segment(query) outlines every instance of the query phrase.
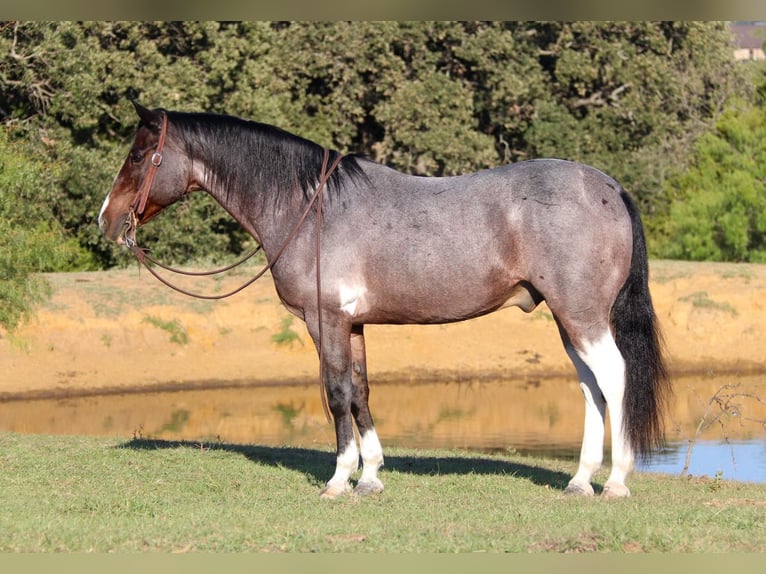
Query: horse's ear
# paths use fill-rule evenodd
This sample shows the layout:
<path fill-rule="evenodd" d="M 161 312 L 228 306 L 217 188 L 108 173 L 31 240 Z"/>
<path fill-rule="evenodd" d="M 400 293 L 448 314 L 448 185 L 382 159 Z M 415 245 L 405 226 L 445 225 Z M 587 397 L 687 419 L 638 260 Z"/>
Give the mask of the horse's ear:
<path fill-rule="evenodd" d="M 142 123 L 151 129 L 151 130 L 159 132 L 162 122 L 162 113 L 158 110 L 150 110 L 142 106 L 136 100 L 131 100 L 132 103 Z"/>

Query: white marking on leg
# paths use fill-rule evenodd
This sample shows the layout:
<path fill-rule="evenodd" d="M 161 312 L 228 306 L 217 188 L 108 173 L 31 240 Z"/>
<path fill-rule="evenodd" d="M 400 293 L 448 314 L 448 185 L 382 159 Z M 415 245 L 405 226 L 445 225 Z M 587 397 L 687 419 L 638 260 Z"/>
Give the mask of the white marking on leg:
<path fill-rule="evenodd" d="M 359 483 L 371 492 L 379 492 L 383 490 L 383 484 L 377 477 L 377 471 L 384 463 L 382 447 L 375 429 L 369 429 L 361 438 L 361 455 L 363 463 L 363 471 Z"/>
<path fill-rule="evenodd" d="M 584 396 L 585 404 L 584 436 L 581 452 L 581 462 L 588 466 L 591 474 L 595 473 L 602 464 L 605 429 L 604 423 L 605 419 L 606 404 L 599 390 L 586 383 L 581 382 L 580 386 Z M 595 391 L 596 397 L 592 392 Z"/>
<path fill-rule="evenodd" d="M 591 483 L 592 477 L 602 464 L 605 427 L 604 427 L 606 404 L 598 387 L 593 373 L 571 346 L 565 346 L 566 350 L 576 368 L 585 403 L 585 412 L 583 434 L 578 470 L 569 483 L 566 492 L 572 494 L 594 495 Z"/>
<path fill-rule="evenodd" d="M 366 287 L 360 283 L 354 283 L 350 285 L 341 282 L 339 286 L 339 292 L 340 308 L 350 316 L 354 316 L 359 308 L 361 300 L 366 292 Z"/>
<path fill-rule="evenodd" d="M 334 474 L 325 487 L 322 492 L 322 496 L 328 498 L 334 498 L 350 489 L 349 480 L 352 474 L 358 470 L 359 453 L 355 439 L 352 438 L 344 450 L 337 456 L 336 463 L 336 469 Z"/>
<path fill-rule="evenodd" d="M 590 485 L 592 477 L 600 467 L 603 460 L 605 404 L 600 392 L 596 389 L 598 398 L 594 398 L 590 386 L 595 386 L 595 382 L 584 382 L 582 377 L 580 385 L 585 401 L 585 411 L 583 437 L 580 455 L 578 470 L 570 482 L 574 488 L 588 494 L 594 494 Z M 592 375 L 588 376 L 593 379 Z"/>
<path fill-rule="evenodd" d="M 607 332 L 597 341 L 587 346 L 582 358 L 596 377 L 598 386 L 606 401 L 610 416 L 610 427 L 612 438 L 612 468 L 603 493 L 615 496 L 629 496 L 629 491 L 625 485 L 625 479 L 633 468 L 634 456 L 623 428 L 623 400 L 625 389 L 625 362 L 610 332 Z"/>

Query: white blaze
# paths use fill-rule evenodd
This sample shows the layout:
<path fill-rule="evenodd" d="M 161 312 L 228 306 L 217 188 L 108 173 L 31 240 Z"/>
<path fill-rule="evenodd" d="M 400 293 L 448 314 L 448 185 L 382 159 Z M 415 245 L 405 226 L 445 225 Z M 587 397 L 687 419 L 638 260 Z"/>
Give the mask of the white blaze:
<path fill-rule="evenodd" d="M 102 227 L 103 225 L 103 215 L 107 208 L 109 204 L 110 194 L 112 193 L 108 194 L 103 203 L 99 213 L 98 220 L 99 226 Z"/>

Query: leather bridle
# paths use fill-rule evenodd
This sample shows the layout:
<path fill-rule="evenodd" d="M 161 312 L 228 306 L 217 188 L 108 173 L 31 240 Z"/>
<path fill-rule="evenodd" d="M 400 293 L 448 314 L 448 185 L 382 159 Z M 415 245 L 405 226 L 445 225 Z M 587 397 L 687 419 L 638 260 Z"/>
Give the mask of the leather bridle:
<path fill-rule="evenodd" d="M 146 203 L 158 169 L 162 162 L 163 157 L 162 154 L 166 138 L 168 121 L 167 120 L 167 114 L 163 113 L 159 138 L 157 146 L 150 159 L 150 165 L 139 190 L 131 206 L 131 217 L 135 220 L 142 215 L 145 209 Z"/>
<path fill-rule="evenodd" d="M 316 242 L 317 272 L 317 281 L 318 299 L 321 292 L 319 259 L 321 242 L 322 204 L 323 192 L 329 179 L 344 157 L 339 154 L 328 168 L 330 151 L 325 148 L 323 162 L 317 187 L 297 222 L 279 249 L 263 269 L 245 283 L 230 292 L 213 295 L 207 295 L 191 292 L 175 285 L 157 273 L 150 263 L 173 273 L 190 276 L 209 276 L 219 274 L 230 270 L 245 262 L 263 248 L 259 245 L 236 262 L 222 268 L 209 271 L 192 272 L 173 267 L 162 263 L 149 255 L 146 249 L 141 247 L 132 239 L 126 237 L 126 243 L 141 264 L 145 266 L 150 273 L 162 283 L 182 294 L 196 298 L 208 300 L 220 300 L 231 296 L 243 290 L 272 269 L 296 234 L 310 212 L 314 204 L 317 203 Z M 151 185 L 151 181 L 149 186 L 143 185 L 133 204 L 145 204 L 146 200 L 140 201 L 139 197 L 142 193 L 147 195 Z M 133 207 L 131 207 L 131 221 L 128 225 L 136 225 L 136 217 Z M 151 163 L 155 173 L 157 164 Z"/>

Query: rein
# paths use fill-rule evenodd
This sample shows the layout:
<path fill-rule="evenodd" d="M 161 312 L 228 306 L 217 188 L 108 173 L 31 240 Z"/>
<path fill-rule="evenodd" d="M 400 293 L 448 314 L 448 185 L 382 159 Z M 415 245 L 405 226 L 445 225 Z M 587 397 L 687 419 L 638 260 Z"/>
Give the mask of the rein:
<path fill-rule="evenodd" d="M 165 265 L 148 255 L 147 250 L 138 246 L 134 239 L 126 238 L 126 243 L 140 263 L 160 282 L 178 292 L 195 298 L 207 300 L 220 300 L 238 293 L 252 284 L 273 268 L 306 219 L 314 204 L 317 203 L 316 238 L 316 280 L 319 339 L 318 347 L 320 364 L 320 391 L 323 409 L 328 422 L 332 422 L 326 395 L 323 373 L 323 335 L 322 322 L 320 257 L 323 192 L 328 181 L 344 157 L 340 155 L 329 165 L 330 151 L 325 147 L 322 167 L 317 187 L 298 221 L 273 258 L 254 277 L 230 292 L 214 295 L 205 295 L 188 291 L 163 278 L 149 263 L 156 265 L 171 272 L 191 276 L 209 276 L 225 272 L 245 262 L 262 249 L 260 245 L 236 262 L 223 268 L 211 271 L 195 272 L 185 271 Z M 138 217 L 143 213 L 156 172 L 162 161 L 162 150 L 164 146 L 167 129 L 167 117 L 164 113 L 157 150 L 152 154 L 149 170 L 131 207 L 127 226 L 137 228 Z"/>
<path fill-rule="evenodd" d="M 173 273 L 190 276 L 211 276 L 228 271 L 244 263 L 262 249 L 261 244 L 236 262 L 222 268 L 210 271 L 194 272 L 186 271 L 163 264 L 150 256 L 146 249 L 139 247 L 135 241 L 127 239 L 126 243 L 140 263 L 156 278 L 165 285 L 178 292 L 191 297 L 207 300 L 220 300 L 231 296 L 243 290 L 272 269 L 307 217 L 313 205 L 317 202 L 317 229 L 316 246 L 317 268 L 317 284 L 318 304 L 321 298 L 320 271 L 319 258 L 322 215 L 322 197 L 325 186 L 342 159 L 340 154 L 328 168 L 329 158 L 329 150 L 325 148 L 322 169 L 317 187 L 298 221 L 273 258 L 267 265 L 252 278 L 242 285 L 231 291 L 223 294 L 207 295 L 196 293 L 186 290 L 170 282 L 157 273 L 149 263 L 153 264 Z M 133 226 L 138 219 L 132 207 L 128 225 Z M 143 185 L 141 192 L 148 196 L 148 191 L 151 186 Z M 146 197 L 139 203 L 138 197 L 134 203 L 146 204 Z M 159 165 L 152 162 L 152 166 Z"/>

